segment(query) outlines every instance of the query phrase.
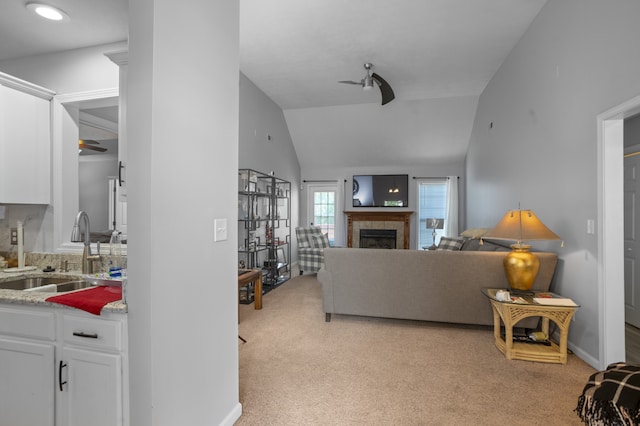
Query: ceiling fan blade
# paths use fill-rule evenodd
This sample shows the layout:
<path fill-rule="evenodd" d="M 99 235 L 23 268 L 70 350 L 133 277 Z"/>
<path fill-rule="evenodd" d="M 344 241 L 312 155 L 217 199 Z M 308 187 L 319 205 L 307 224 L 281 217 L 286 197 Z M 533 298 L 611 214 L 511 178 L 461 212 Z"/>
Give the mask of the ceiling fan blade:
<path fill-rule="evenodd" d="M 349 84 L 358 85 L 362 86 L 363 84 L 362 82 L 348 81 L 337 81 L 340 83 Z"/>
<path fill-rule="evenodd" d="M 93 151 L 104 152 L 108 150 L 105 148 L 95 146 L 91 145 L 88 145 L 84 143 L 79 143 L 79 148 L 82 149 L 95 150 Z"/>
<path fill-rule="evenodd" d="M 378 84 L 380 88 L 382 96 L 382 106 L 392 101 L 395 97 L 394 93 L 390 85 L 381 77 L 377 73 L 372 73 L 372 77 Z"/>
<path fill-rule="evenodd" d="M 99 142 L 95 140 L 93 140 L 79 139 L 79 143 L 82 144 L 99 144 Z"/>

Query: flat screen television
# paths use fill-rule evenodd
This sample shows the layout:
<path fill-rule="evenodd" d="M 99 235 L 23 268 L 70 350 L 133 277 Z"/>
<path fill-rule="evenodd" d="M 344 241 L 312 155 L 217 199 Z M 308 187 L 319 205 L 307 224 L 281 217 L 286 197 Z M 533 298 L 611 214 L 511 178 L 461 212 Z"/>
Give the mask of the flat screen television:
<path fill-rule="evenodd" d="M 353 207 L 408 207 L 408 175 L 353 175 Z"/>

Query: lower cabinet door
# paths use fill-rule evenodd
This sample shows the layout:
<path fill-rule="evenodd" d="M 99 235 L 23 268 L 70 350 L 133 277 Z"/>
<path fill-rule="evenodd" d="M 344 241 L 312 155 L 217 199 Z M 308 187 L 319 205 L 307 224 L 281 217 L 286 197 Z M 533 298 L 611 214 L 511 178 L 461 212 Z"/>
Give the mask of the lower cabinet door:
<path fill-rule="evenodd" d="M 54 381 L 55 361 L 55 349 L 53 344 L 26 342 L 0 338 L 0 426 L 31 426 L 36 425 L 53 426 L 55 421 L 55 385 Z"/>
<path fill-rule="evenodd" d="M 60 401 L 62 405 L 64 424 L 68 426 L 115 426 L 123 424 L 122 356 L 121 355 L 96 352 L 73 348 L 64 347 L 62 356 L 63 364 L 67 370 L 66 381 L 60 394 Z"/>

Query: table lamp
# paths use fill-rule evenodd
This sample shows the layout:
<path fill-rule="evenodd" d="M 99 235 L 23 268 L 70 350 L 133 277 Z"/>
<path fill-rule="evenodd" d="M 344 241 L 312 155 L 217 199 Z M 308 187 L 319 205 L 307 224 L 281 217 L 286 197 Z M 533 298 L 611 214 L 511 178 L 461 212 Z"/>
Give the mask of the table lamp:
<path fill-rule="evenodd" d="M 437 233 L 436 229 L 443 229 L 444 222 L 444 218 L 427 218 L 426 221 L 426 228 L 429 229 L 433 229 L 432 235 L 433 239 L 433 241 L 432 246 L 428 248 L 431 249 L 435 249 L 436 245 L 435 244 L 435 240 Z"/>
<path fill-rule="evenodd" d="M 519 210 L 509 210 L 494 228 L 482 237 L 482 239 L 491 239 L 516 241 L 516 244 L 511 245 L 512 250 L 503 260 L 506 277 L 512 290 L 519 291 L 528 291 L 532 288 L 539 270 L 540 262 L 537 256 L 529 251 L 532 246 L 523 244 L 524 241 L 545 240 L 561 240 L 558 236 L 543 224 L 531 210 Z"/>

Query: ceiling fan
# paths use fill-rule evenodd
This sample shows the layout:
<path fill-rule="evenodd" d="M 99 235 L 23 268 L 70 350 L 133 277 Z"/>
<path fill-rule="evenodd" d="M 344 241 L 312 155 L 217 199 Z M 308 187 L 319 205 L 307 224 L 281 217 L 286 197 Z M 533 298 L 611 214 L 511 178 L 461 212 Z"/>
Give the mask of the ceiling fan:
<path fill-rule="evenodd" d="M 79 149 L 81 150 L 85 149 L 92 150 L 100 152 L 104 152 L 108 150 L 105 148 L 99 147 L 94 145 L 99 145 L 99 141 L 91 140 L 79 139 Z"/>
<path fill-rule="evenodd" d="M 395 97 L 394 93 L 390 85 L 381 77 L 375 73 L 370 73 L 370 70 L 375 66 L 370 63 L 365 63 L 364 66 L 367 72 L 366 76 L 359 82 L 353 81 L 339 81 L 339 83 L 352 84 L 357 85 L 361 85 L 364 90 L 371 90 L 374 86 L 374 81 L 379 86 L 382 96 L 382 105 L 386 104 L 393 100 Z"/>

